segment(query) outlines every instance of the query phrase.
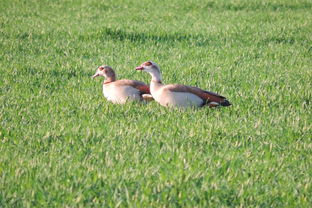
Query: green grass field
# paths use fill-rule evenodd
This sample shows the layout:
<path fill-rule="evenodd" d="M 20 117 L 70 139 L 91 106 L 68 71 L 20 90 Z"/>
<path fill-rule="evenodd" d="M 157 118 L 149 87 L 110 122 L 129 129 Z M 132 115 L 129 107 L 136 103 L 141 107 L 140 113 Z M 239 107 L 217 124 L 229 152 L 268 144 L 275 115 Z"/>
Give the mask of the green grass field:
<path fill-rule="evenodd" d="M 41 0 L 0 0 L 0 207 L 312 207 L 312 118 L 311 114 L 312 82 L 312 2 L 308 0 L 221 0 L 217 1 L 175 0 L 171 1 L 129 0 L 98 1 L 94 0 Z M 135 79 L 150 83 L 149 74 L 135 71 L 135 67 L 148 60 L 152 60 L 160 65 L 165 83 L 176 83 L 192 85 L 224 95 L 233 103 L 232 107 L 213 109 L 206 108 L 182 110 L 165 108 L 154 102 L 147 105 L 132 103 L 121 106 L 108 103 L 102 95 L 102 79 L 90 79 L 97 67 L 104 64 L 113 66 L 119 78 Z"/>

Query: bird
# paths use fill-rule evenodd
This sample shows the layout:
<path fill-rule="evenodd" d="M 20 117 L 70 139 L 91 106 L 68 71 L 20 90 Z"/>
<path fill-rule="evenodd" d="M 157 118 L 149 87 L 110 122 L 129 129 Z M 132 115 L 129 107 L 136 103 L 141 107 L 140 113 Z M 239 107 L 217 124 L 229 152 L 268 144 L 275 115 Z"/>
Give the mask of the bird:
<path fill-rule="evenodd" d="M 105 98 L 109 101 L 115 104 L 124 104 L 128 101 L 149 101 L 154 100 L 150 94 L 150 89 L 148 85 L 140 81 L 123 79 L 121 80 L 116 80 L 116 74 L 112 68 L 112 67 L 105 65 L 98 67 L 95 73 L 92 77 L 93 78 L 100 76 L 106 77 L 103 83 L 103 93 Z"/>
<path fill-rule="evenodd" d="M 135 69 L 147 72 L 151 75 L 150 92 L 156 102 L 163 106 L 170 107 L 186 108 L 187 107 L 200 107 L 207 106 L 211 107 L 224 106 L 230 106 L 231 104 L 226 98 L 213 92 L 206 91 L 199 88 L 190 86 L 175 84 L 169 84 L 167 85 L 162 83 L 162 77 L 161 72 L 159 66 L 155 63 L 151 61 L 146 61 Z"/>

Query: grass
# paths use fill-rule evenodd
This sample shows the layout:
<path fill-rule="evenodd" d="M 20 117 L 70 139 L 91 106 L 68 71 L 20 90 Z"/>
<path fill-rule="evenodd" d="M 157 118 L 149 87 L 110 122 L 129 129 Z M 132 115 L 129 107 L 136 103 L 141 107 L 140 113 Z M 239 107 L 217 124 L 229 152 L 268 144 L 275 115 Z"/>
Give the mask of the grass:
<path fill-rule="evenodd" d="M 0 0 L 0 152 L 0 207 L 228 207 L 311 207 L 312 179 L 311 107 L 312 43 L 312 3 L 308 0 L 256 0 L 184 1 L 180 0 L 166 1 L 98 1 L 92 0 L 36 1 Z M 182 110 L 164 108 L 156 103 L 145 105 L 131 103 L 122 106 L 109 103 L 102 97 L 101 79 L 90 80 L 98 65 L 109 64 L 116 70 L 118 77 L 141 80 L 149 83 L 149 74 L 136 72 L 133 68 L 148 60 L 152 60 L 159 64 L 162 70 L 165 83 L 178 83 L 196 86 L 225 95 L 234 105 L 228 108 L 211 109 L 207 108 Z"/>

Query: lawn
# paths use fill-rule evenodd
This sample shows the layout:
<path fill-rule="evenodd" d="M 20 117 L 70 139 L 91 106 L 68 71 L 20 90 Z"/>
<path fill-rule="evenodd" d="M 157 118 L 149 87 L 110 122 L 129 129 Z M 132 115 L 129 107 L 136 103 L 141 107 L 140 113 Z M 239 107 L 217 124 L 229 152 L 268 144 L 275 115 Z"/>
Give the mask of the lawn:
<path fill-rule="evenodd" d="M 308 0 L 218 0 L 213 1 L 181 0 L 164 1 L 148 0 L 53 0 L 0 0 L 0 207 L 312 207 L 312 115 L 311 110 L 312 88 L 312 2 Z M 154 102 L 147 104 L 130 103 L 126 105 L 115 105 L 106 101 L 102 94 L 102 78 L 92 80 L 91 76 L 99 65 L 111 65 L 119 77 L 150 82 L 149 74 L 135 71 L 135 67 L 148 60 L 158 63 L 163 73 L 164 83 L 177 83 L 195 86 L 218 93 L 226 97 L 233 105 L 227 108 L 173 109 L 165 108 Z"/>

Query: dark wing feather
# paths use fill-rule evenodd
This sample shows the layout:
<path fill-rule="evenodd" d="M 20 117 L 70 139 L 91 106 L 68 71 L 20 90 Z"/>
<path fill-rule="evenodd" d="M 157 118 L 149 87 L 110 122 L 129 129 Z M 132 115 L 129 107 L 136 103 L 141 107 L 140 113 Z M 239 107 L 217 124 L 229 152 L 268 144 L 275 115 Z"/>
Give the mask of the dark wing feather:
<path fill-rule="evenodd" d="M 128 85 L 133 87 L 139 90 L 141 94 L 150 94 L 150 87 L 143 82 L 134 80 L 119 80 L 115 81 L 115 84 L 118 85 Z"/>
<path fill-rule="evenodd" d="M 175 84 L 173 85 L 166 85 L 165 89 L 175 92 L 187 92 L 192 93 L 196 95 L 202 99 L 205 103 L 214 102 L 220 103 L 222 105 L 223 102 L 226 101 L 226 98 L 213 92 L 206 91 L 196 87 L 194 87 L 183 85 L 179 85 Z"/>

